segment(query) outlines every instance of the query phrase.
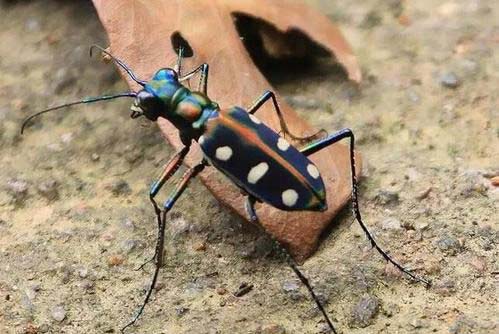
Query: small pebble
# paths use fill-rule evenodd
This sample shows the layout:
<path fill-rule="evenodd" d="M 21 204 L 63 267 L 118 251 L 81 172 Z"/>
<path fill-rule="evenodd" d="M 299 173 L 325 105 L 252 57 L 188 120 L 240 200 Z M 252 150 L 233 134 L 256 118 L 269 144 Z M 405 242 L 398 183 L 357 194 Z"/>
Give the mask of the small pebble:
<path fill-rule="evenodd" d="M 196 242 L 193 247 L 194 250 L 197 251 L 205 251 L 206 249 L 206 243 L 204 242 Z"/>
<path fill-rule="evenodd" d="M 122 220 L 121 226 L 126 229 L 130 231 L 136 230 L 135 229 L 136 227 L 133 221 L 129 218 L 124 218 L 126 219 Z"/>
<path fill-rule="evenodd" d="M 91 156 L 91 160 L 95 162 L 100 160 L 100 155 L 96 153 L 92 153 Z"/>
<path fill-rule="evenodd" d="M 461 82 L 458 76 L 453 72 L 447 72 L 440 77 L 440 82 L 444 87 L 451 88 L 453 89 L 458 87 L 461 83 Z"/>
<path fill-rule="evenodd" d="M 179 217 L 177 218 L 172 220 L 170 224 L 172 235 L 173 238 L 177 238 L 181 235 L 188 233 L 191 227 L 191 226 L 183 217 Z"/>
<path fill-rule="evenodd" d="M 262 334 L 284 334 L 286 333 L 285 329 L 281 325 L 275 324 L 268 324 L 261 326 L 261 327 L 257 332 L 257 333 Z"/>
<path fill-rule="evenodd" d="M 469 263 L 473 268 L 481 274 L 483 274 L 486 272 L 487 268 L 487 262 L 485 258 L 484 257 L 476 256 L 472 258 Z"/>
<path fill-rule="evenodd" d="M 442 296 L 450 296 L 455 293 L 455 284 L 453 280 L 449 279 L 448 280 L 440 281 L 432 285 L 433 290 L 438 294 Z"/>
<path fill-rule="evenodd" d="M 460 315 L 449 328 L 448 332 L 451 334 L 467 334 L 476 333 L 476 331 L 477 323 L 471 319 L 468 318 L 463 315 Z"/>
<path fill-rule="evenodd" d="M 78 274 L 80 278 L 86 278 L 88 275 L 88 269 L 84 267 L 79 269 L 78 270 Z"/>
<path fill-rule="evenodd" d="M 227 292 L 226 288 L 222 287 L 218 287 L 216 290 L 216 293 L 219 295 L 225 295 Z"/>
<path fill-rule="evenodd" d="M 12 179 L 7 182 L 7 188 L 12 195 L 15 201 L 20 201 L 24 200 L 28 193 L 29 185 L 25 180 L 19 179 Z"/>
<path fill-rule="evenodd" d="M 108 265 L 111 266 L 117 266 L 123 264 L 124 260 L 124 258 L 122 256 L 118 255 L 113 255 L 108 258 Z"/>
<path fill-rule="evenodd" d="M 23 329 L 22 328 L 22 333 L 25 334 L 36 334 L 40 333 L 39 328 L 34 325 L 35 324 L 30 323 L 26 325 L 25 325 Z"/>
<path fill-rule="evenodd" d="M 176 310 L 176 313 L 178 317 L 182 317 L 184 315 L 189 311 L 189 309 L 184 307 L 178 307 L 174 310 Z"/>
<path fill-rule="evenodd" d="M 487 191 L 487 187 L 486 180 L 483 176 L 481 171 L 477 170 L 468 170 L 463 173 L 459 175 L 458 179 L 456 181 L 456 191 L 461 197 L 468 198 L 477 195 L 484 195 Z"/>
<path fill-rule="evenodd" d="M 70 133 L 65 133 L 61 135 L 61 139 L 62 143 L 66 144 L 67 145 L 71 143 L 73 139 L 74 136 L 73 133 L 69 132 Z"/>
<path fill-rule="evenodd" d="M 44 197 L 50 201 L 56 200 L 59 196 L 58 187 L 59 186 L 57 181 L 55 180 L 52 179 L 44 181 L 38 185 L 38 192 Z"/>
<path fill-rule="evenodd" d="M 132 252 L 136 247 L 138 243 L 136 240 L 130 239 L 126 239 L 128 240 L 124 240 L 121 245 L 121 249 L 127 254 Z"/>
<path fill-rule="evenodd" d="M 52 310 L 51 314 L 53 319 L 59 322 L 62 322 L 66 317 L 66 311 L 63 306 L 55 306 Z"/>
<path fill-rule="evenodd" d="M 35 18 L 29 18 L 25 23 L 25 28 L 30 32 L 36 32 L 40 30 L 40 21 Z"/>
<path fill-rule="evenodd" d="M 371 322 L 378 312 L 380 304 L 379 305 L 379 300 L 375 297 L 371 295 L 364 295 L 361 299 L 352 310 L 352 324 L 359 327 L 364 328 L 370 325 Z"/>
<path fill-rule="evenodd" d="M 401 223 L 398 219 L 394 218 L 386 218 L 382 223 L 382 228 L 385 230 L 399 230 L 402 228 Z"/>
<path fill-rule="evenodd" d="M 499 176 L 495 176 L 491 178 L 490 181 L 492 186 L 499 187 Z"/>
<path fill-rule="evenodd" d="M 299 290 L 300 286 L 297 281 L 292 280 L 294 281 L 285 281 L 282 286 L 282 289 L 286 292 L 293 292 Z"/>
<path fill-rule="evenodd" d="M 413 319 L 408 323 L 410 324 L 412 328 L 418 329 L 423 327 L 423 322 L 419 319 Z"/>
<path fill-rule="evenodd" d="M 130 187 L 126 181 L 122 180 L 117 180 L 107 187 L 112 193 L 113 195 L 118 196 L 122 196 L 131 194 L 132 191 Z"/>
<path fill-rule="evenodd" d="M 399 195 L 397 192 L 384 190 L 380 190 L 375 196 L 375 201 L 380 204 L 383 205 L 391 205 L 398 204 L 399 200 Z"/>
<path fill-rule="evenodd" d="M 462 247 L 460 242 L 459 241 L 459 240 L 452 236 L 446 235 L 436 241 L 436 244 L 439 249 L 449 255 L 455 255 L 459 252 L 460 252 Z"/>

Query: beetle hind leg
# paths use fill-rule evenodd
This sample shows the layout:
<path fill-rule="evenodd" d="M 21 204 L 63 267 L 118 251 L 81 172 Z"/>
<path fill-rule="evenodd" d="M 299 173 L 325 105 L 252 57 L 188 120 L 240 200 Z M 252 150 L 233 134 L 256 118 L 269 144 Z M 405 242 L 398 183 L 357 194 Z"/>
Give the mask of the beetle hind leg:
<path fill-rule="evenodd" d="M 348 129 L 343 129 L 336 133 L 332 134 L 325 138 L 309 144 L 300 150 L 302 153 L 308 156 L 329 146 L 343 139 L 348 138 L 350 139 L 349 151 L 351 172 L 352 194 L 352 210 L 355 218 L 365 233 L 373 248 L 374 248 L 382 255 L 384 259 L 392 264 L 415 281 L 422 282 L 428 286 L 431 284 L 430 281 L 422 277 L 417 276 L 396 261 L 390 256 L 379 246 L 362 219 L 359 206 L 358 195 L 358 183 L 356 174 L 355 155 L 354 145 L 355 139 L 352 130 Z"/>
<path fill-rule="evenodd" d="M 297 136 L 291 133 L 288 127 L 278 103 L 275 94 L 271 91 L 265 91 L 260 97 L 256 99 L 252 105 L 247 110 L 249 114 L 253 114 L 261 108 L 267 101 L 272 100 L 275 111 L 279 119 L 281 130 L 284 136 L 288 136 L 293 140 L 305 142 L 310 141 L 316 139 L 321 136 L 327 136 L 327 130 L 321 129 L 312 135 L 306 136 Z"/>
<path fill-rule="evenodd" d="M 335 334 L 337 333 L 324 307 L 318 297 L 315 293 L 309 281 L 306 277 L 300 270 L 297 264 L 286 249 L 282 246 L 280 242 L 274 238 L 271 234 L 266 231 L 261 224 L 258 224 L 259 220 L 254 206 L 256 202 L 256 198 L 250 195 L 249 194 L 245 203 L 245 208 L 251 222 L 256 224 L 258 226 L 271 238 L 274 243 L 275 249 L 281 254 L 285 257 L 286 261 L 296 275 L 307 289 L 310 295 L 316 304 L 318 308 L 321 312 L 329 327 L 331 331 Z"/>

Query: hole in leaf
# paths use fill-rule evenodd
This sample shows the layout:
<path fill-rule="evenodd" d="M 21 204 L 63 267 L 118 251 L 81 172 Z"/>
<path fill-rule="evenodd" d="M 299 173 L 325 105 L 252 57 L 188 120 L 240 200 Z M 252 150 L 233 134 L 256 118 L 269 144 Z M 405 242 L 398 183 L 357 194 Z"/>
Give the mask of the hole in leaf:
<path fill-rule="evenodd" d="M 185 38 L 177 31 L 172 34 L 171 39 L 172 46 L 174 50 L 178 55 L 180 48 L 183 48 L 183 57 L 187 58 L 192 57 L 194 53 L 193 50 Z"/>
<path fill-rule="evenodd" d="M 329 58 L 333 56 L 329 51 L 311 39 L 308 35 L 297 29 L 292 29 L 285 32 L 280 31 L 271 24 L 266 21 L 238 12 L 232 14 L 234 18 L 236 28 L 244 44 L 254 63 L 267 78 L 273 83 L 275 83 L 308 77 L 314 77 L 323 75 L 325 71 L 333 75 L 337 75 L 344 79 L 348 78 L 345 72 L 341 65 L 331 62 Z"/>

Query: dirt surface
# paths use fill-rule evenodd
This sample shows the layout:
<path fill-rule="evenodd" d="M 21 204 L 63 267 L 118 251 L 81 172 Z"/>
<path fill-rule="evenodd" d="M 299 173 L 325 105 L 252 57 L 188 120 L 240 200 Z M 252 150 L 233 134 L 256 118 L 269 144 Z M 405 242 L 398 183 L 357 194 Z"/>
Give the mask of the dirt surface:
<path fill-rule="evenodd" d="M 281 70 L 268 73 L 272 81 L 299 113 L 313 124 L 331 132 L 346 126 L 353 128 L 366 163 L 361 189 L 362 214 L 378 240 L 394 257 L 433 281 L 432 288 L 410 283 L 373 251 L 347 209 L 334 221 L 318 252 L 302 266 L 341 333 L 498 333 L 498 282 L 499 274 L 498 189 L 490 179 L 499 174 L 499 24 L 498 1 L 351 1 L 309 0 L 339 24 L 358 55 L 366 81 L 357 90 L 329 63 L 301 73 L 296 67 L 287 75 Z M 20 121 L 32 112 L 79 97 L 127 89 L 112 66 L 88 57 L 88 46 L 93 43 L 106 44 L 103 30 L 89 1 L 0 1 L 0 333 L 117 333 L 135 311 L 151 278 L 152 266 L 138 272 L 134 270 L 152 255 L 157 228 L 147 196 L 149 184 L 171 152 L 154 125 L 143 125 L 129 119 L 129 101 L 117 101 L 56 112 L 36 121 L 22 138 L 19 133 Z M 320 315 L 289 268 L 273 253 L 269 239 L 222 208 L 199 182 L 195 181 L 173 211 L 167 231 L 166 263 L 152 301 L 132 333 L 327 333 Z M 241 297 L 232 296 L 243 282 L 254 285 L 253 290 Z"/>

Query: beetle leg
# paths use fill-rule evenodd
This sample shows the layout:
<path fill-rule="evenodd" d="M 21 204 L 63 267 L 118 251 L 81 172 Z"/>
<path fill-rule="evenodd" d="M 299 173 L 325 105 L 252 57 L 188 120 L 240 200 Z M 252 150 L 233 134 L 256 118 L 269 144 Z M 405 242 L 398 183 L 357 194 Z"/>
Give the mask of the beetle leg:
<path fill-rule="evenodd" d="M 309 292 L 312 298 L 315 302 L 318 308 L 321 312 L 328 325 L 333 333 L 337 333 L 323 306 L 321 302 L 315 293 L 310 283 L 306 277 L 299 269 L 297 264 L 286 249 L 282 246 L 280 242 L 277 240 L 260 225 L 262 224 L 258 224 L 259 220 L 255 210 L 254 206 L 256 202 L 256 198 L 250 195 L 246 198 L 245 208 L 251 222 L 256 224 L 258 226 L 273 240 L 276 250 L 284 256 L 288 264 L 296 275 L 305 286 Z"/>
<path fill-rule="evenodd" d="M 181 76 L 182 67 L 182 63 L 183 57 L 184 49 L 181 45 L 178 49 L 178 55 L 176 64 L 174 68 L 175 72 L 177 73 L 180 78 Z"/>
<path fill-rule="evenodd" d="M 294 135 L 291 133 L 285 121 L 274 93 L 271 91 L 265 91 L 260 97 L 255 100 L 252 106 L 247 109 L 249 114 L 253 114 L 268 101 L 272 98 L 273 105 L 279 119 L 281 130 L 285 135 L 287 135 L 294 140 L 303 141 L 309 141 L 314 139 L 318 137 L 322 133 L 327 135 L 326 130 L 322 129 L 311 135 L 302 137 Z"/>
<path fill-rule="evenodd" d="M 165 165 L 163 171 L 159 177 L 152 183 L 149 194 L 149 198 L 153 206 L 157 218 L 158 230 L 158 241 L 159 239 L 161 220 L 161 210 L 155 199 L 155 197 L 160 190 L 163 185 L 174 175 L 181 165 L 190 148 L 186 145 L 182 150 L 178 151 Z M 155 250 L 154 256 L 150 259 L 145 262 L 135 270 L 141 270 L 146 265 L 151 262 L 155 260 L 158 253 L 158 245 L 157 243 Z"/>
<path fill-rule="evenodd" d="M 360 213 L 358 197 L 358 184 L 355 165 L 354 136 L 353 132 L 349 129 L 343 129 L 336 133 L 332 134 L 325 138 L 309 144 L 300 150 L 304 154 L 307 156 L 323 149 L 343 139 L 348 138 L 350 139 L 350 163 L 351 171 L 352 193 L 352 208 L 353 214 L 356 219 L 365 233 L 372 246 L 383 256 L 385 260 L 391 263 L 401 271 L 416 281 L 422 282 L 428 286 L 431 284 L 429 281 L 412 273 L 412 272 L 405 268 L 393 259 L 379 246 L 363 221 Z"/>
<path fill-rule="evenodd" d="M 164 233 L 166 225 L 166 216 L 188 185 L 191 179 L 200 173 L 205 168 L 206 164 L 204 161 L 199 164 L 191 168 L 185 172 L 172 191 L 165 202 L 163 207 L 162 216 L 159 222 L 159 234 L 157 248 L 156 263 L 155 269 L 151 283 L 146 293 L 146 296 L 142 304 L 134 318 L 126 325 L 122 328 L 122 332 L 127 328 L 135 323 L 141 315 L 150 298 L 156 284 L 159 272 L 163 259 L 164 238 L 165 239 Z"/>
<path fill-rule="evenodd" d="M 196 74 L 196 73 L 201 72 L 198 88 L 198 91 L 202 92 L 203 94 L 207 95 L 207 86 L 208 80 L 209 66 L 206 62 L 200 65 L 200 66 L 183 76 L 179 77 L 179 81 L 189 80 L 190 78 Z"/>

